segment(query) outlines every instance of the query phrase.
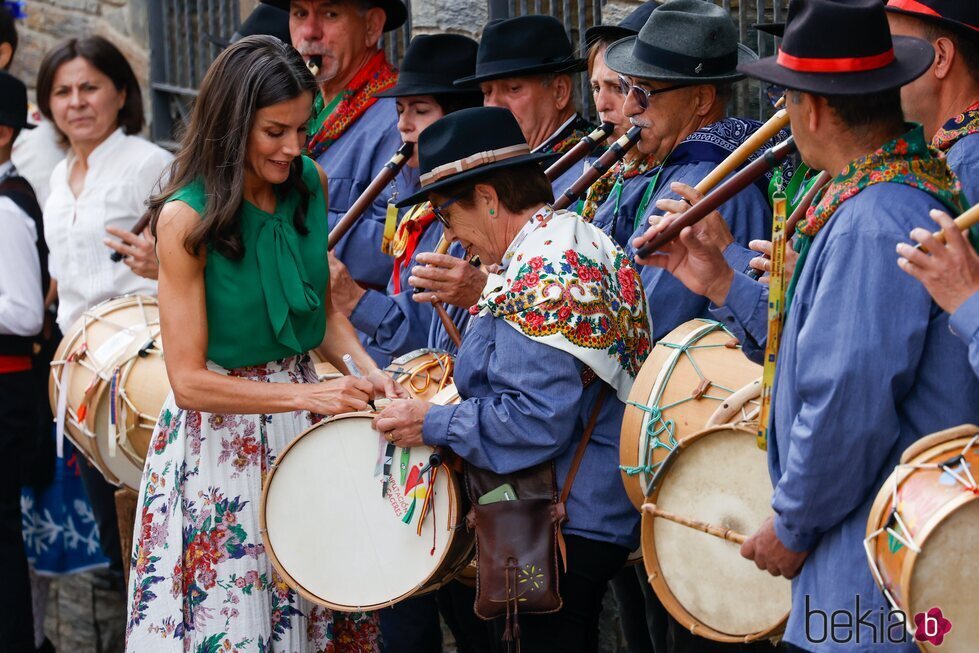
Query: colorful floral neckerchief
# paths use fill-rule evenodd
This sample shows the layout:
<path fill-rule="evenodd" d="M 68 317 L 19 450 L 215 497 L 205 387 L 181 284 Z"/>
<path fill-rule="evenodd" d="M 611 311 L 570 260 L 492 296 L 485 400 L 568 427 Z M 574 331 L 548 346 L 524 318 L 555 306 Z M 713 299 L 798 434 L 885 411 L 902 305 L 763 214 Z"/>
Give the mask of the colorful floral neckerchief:
<path fill-rule="evenodd" d="M 636 160 L 620 160 L 613 166 L 589 188 L 580 213 L 583 218 L 589 222 L 593 221 L 598 209 L 612 194 L 618 188 L 620 192 L 624 181 L 645 174 L 656 166 L 655 160 L 651 156 Z"/>
<path fill-rule="evenodd" d="M 979 100 L 962 113 L 950 119 L 938 131 L 932 139 L 932 146 L 946 153 L 957 141 L 966 136 L 979 133 Z"/>
<path fill-rule="evenodd" d="M 651 328 L 644 290 L 639 275 L 624 253 L 609 237 L 574 213 L 563 211 L 554 212 L 546 206 L 523 228 L 508 250 L 499 274 L 490 274 L 474 313 L 499 318 L 531 339 L 571 354 L 613 387 L 622 401 L 627 399 L 636 375 L 651 349 Z"/>
<path fill-rule="evenodd" d="M 310 140 L 306 147 L 311 158 L 317 159 L 359 118 L 377 101 L 375 94 L 393 87 L 397 81 L 397 70 L 387 61 L 383 50 L 378 50 L 337 97 L 327 105 L 320 94 L 316 95 L 313 108 L 314 116 L 309 125 Z"/>
<path fill-rule="evenodd" d="M 399 224 L 391 243 L 391 255 L 395 257 L 392 276 L 392 282 L 395 295 L 401 292 L 401 271 L 412 259 L 422 235 L 436 217 L 428 201 L 413 207 L 407 212 Z"/>
<path fill-rule="evenodd" d="M 800 255 L 786 294 L 789 305 L 813 240 L 824 227 L 842 203 L 853 197 L 866 188 L 878 183 L 898 183 L 922 190 L 941 202 L 957 216 L 966 206 L 960 184 L 948 166 L 944 157 L 926 144 L 921 125 L 915 125 L 910 131 L 886 144 L 876 151 L 852 162 L 817 195 L 804 221 L 800 221 L 796 228 L 798 239 L 796 247 Z"/>
<path fill-rule="evenodd" d="M 565 124 L 562 128 L 533 151 L 540 153 L 564 154 L 574 147 L 580 140 L 591 133 L 596 127 L 577 114 Z"/>

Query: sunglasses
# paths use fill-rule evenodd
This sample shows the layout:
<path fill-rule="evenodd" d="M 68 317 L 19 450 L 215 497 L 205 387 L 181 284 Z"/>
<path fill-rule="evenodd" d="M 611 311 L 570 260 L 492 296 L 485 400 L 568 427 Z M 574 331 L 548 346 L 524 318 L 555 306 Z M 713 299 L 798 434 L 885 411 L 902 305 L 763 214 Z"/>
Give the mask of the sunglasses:
<path fill-rule="evenodd" d="M 461 198 L 455 197 L 448 200 L 440 206 L 431 201 L 432 212 L 439 221 L 445 228 L 449 228 L 448 216 L 443 211 L 448 207 L 457 202 Z"/>
<path fill-rule="evenodd" d="M 620 93 L 627 99 L 630 94 L 635 92 L 636 99 L 639 106 L 642 111 L 646 111 L 650 105 L 650 97 L 659 94 L 691 86 L 690 84 L 680 84 L 660 89 L 649 91 L 641 87 L 631 84 L 623 75 L 618 75 L 618 80 Z"/>

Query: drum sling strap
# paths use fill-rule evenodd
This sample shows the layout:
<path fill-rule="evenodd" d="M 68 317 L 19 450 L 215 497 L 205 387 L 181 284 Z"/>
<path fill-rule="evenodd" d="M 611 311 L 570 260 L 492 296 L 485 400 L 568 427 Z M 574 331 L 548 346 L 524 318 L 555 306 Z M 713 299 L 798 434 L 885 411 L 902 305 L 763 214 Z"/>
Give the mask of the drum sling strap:
<path fill-rule="evenodd" d="M 519 614 L 545 614 L 559 611 L 563 604 L 558 588 L 559 564 L 567 571 L 567 553 L 561 526 L 567 519 L 566 503 L 605 399 L 607 387 L 602 386 L 572 460 L 560 497 L 557 492 L 554 460 L 503 475 L 466 464 L 466 486 L 472 507 L 467 519 L 470 528 L 475 530 L 477 549 L 477 569 L 475 613 L 485 621 L 505 616 L 506 622 L 503 637 L 508 649 L 514 644 L 520 650 Z M 479 505 L 479 498 L 494 490 L 498 490 L 505 484 L 512 488 L 515 498 Z"/>

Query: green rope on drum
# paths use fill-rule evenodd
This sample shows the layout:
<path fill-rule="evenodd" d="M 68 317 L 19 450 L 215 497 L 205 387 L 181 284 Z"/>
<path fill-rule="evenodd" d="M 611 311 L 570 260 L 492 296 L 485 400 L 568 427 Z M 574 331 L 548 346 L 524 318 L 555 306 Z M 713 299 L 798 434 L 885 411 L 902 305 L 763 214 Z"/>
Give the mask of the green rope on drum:
<path fill-rule="evenodd" d="M 629 476 L 644 474 L 648 476 L 654 475 L 662 462 L 652 463 L 653 452 L 659 447 L 670 452 L 678 445 L 675 435 L 675 423 L 669 419 L 663 420 L 663 412 L 696 398 L 692 395 L 663 406 L 659 405 L 667 383 L 662 383 L 651 406 L 629 401 L 627 403 L 650 414 L 644 432 L 641 460 L 646 463 L 635 466 L 619 466 L 620 471 Z M 715 329 L 706 331 L 687 343 L 680 344 L 661 341 L 656 344 L 677 350 L 681 353 L 671 359 L 667 370 L 666 379 L 671 376 L 681 358 L 686 357 L 702 382 L 706 378 L 689 351 L 697 349 L 726 348 L 726 344 L 696 344 L 703 338 L 720 328 L 731 337 L 736 337 L 722 323 L 711 320 L 700 320 L 706 323 L 715 325 Z M 711 382 L 711 385 L 731 394 L 736 390 Z M 723 401 L 727 398 L 712 396 L 706 393 L 699 398 Z M 663 442 L 660 437 L 664 432 L 669 435 L 668 442 Z"/>

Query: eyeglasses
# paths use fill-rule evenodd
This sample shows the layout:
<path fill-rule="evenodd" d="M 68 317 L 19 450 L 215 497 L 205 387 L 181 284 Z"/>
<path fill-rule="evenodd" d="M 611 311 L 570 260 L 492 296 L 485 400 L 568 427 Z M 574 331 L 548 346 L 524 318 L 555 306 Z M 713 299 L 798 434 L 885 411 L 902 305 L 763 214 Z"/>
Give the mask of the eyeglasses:
<path fill-rule="evenodd" d="M 619 74 L 618 79 L 620 93 L 627 98 L 632 92 L 636 92 L 636 99 L 641 110 L 645 111 L 649 108 L 651 96 L 691 86 L 690 84 L 680 84 L 660 89 L 649 91 L 641 87 L 632 84 L 623 76 Z"/>
<path fill-rule="evenodd" d="M 449 228 L 449 224 L 447 216 L 442 212 L 448 207 L 457 202 L 461 198 L 455 197 L 448 200 L 444 203 L 440 205 L 431 202 L 432 211 L 441 224 L 446 228 Z"/>

